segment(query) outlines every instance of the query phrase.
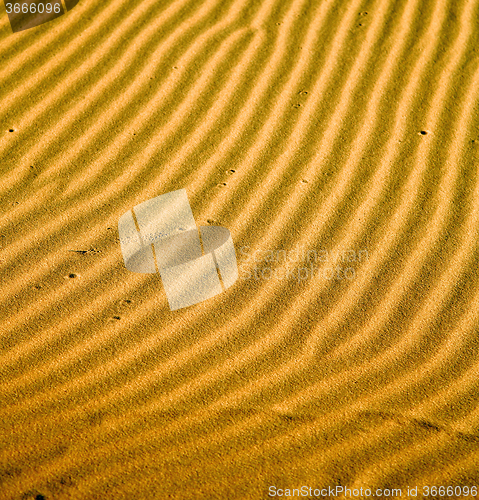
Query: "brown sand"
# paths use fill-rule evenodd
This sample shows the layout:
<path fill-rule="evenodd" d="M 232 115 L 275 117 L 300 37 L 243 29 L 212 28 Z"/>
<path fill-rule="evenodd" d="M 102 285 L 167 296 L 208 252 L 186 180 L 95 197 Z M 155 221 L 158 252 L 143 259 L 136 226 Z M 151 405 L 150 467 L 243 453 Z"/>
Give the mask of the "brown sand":
<path fill-rule="evenodd" d="M 300 487 L 403 488 L 418 486 L 421 499 L 424 485 L 470 486 L 479 484 L 479 278 L 479 179 L 477 173 L 479 138 L 479 0 L 203 0 L 83 0 L 69 14 L 36 28 L 12 35 L 3 3 L 0 8 L 0 270 L 0 499 L 268 499 L 269 486 L 292 490 Z M 133 206 L 154 196 L 185 187 L 198 225 L 222 225 L 232 231 L 241 277 L 227 292 L 187 309 L 170 312 L 159 275 L 132 274 L 124 267 L 118 237 L 118 218 Z M 316 271 L 291 252 L 296 247 L 308 252 Z"/>

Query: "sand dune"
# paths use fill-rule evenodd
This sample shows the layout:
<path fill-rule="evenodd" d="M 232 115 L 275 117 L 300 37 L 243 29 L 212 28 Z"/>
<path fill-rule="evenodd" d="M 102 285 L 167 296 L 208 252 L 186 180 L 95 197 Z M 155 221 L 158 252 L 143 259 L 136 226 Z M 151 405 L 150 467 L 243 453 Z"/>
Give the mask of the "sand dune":
<path fill-rule="evenodd" d="M 264 499 L 275 489 L 346 487 L 369 490 L 418 488 L 418 498 L 426 498 L 424 486 L 454 487 L 448 498 L 465 498 L 465 487 L 479 486 L 478 334 L 479 330 L 479 192 L 478 163 L 479 56 L 477 51 L 479 0 L 321 0 L 82 1 L 70 12 L 41 26 L 12 34 L 3 3 L 0 7 L 0 273 L 0 499 Z M 159 274 L 135 274 L 124 268 L 117 226 L 121 215 L 146 199 L 185 188 L 198 224 L 228 227 L 236 248 L 240 279 L 223 293 L 194 306 L 171 312 Z"/>

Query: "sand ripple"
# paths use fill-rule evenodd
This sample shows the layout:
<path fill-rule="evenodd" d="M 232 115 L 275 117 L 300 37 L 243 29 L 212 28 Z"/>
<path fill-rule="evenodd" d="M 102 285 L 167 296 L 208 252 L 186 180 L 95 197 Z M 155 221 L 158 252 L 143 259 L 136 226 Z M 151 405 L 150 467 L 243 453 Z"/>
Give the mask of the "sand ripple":
<path fill-rule="evenodd" d="M 479 107 L 478 0 L 330 0 L 80 1 L 74 10 L 50 23 L 13 35 L 0 5 L 0 197 L 0 499 L 164 499 L 268 499 L 268 488 L 328 487 L 399 488 L 428 485 L 472 486 L 479 480 L 478 339 L 479 323 L 479 243 L 478 111 Z M 159 276 L 129 273 L 123 265 L 117 230 L 118 218 L 132 207 L 154 196 L 185 187 L 198 225 L 221 225 L 232 231 L 241 277 L 228 291 L 193 307 L 171 312 Z"/>

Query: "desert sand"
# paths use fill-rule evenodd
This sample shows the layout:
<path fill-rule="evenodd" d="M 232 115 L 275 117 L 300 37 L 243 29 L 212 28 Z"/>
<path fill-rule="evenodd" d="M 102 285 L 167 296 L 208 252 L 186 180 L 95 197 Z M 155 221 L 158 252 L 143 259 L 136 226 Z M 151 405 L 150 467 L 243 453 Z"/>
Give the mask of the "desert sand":
<path fill-rule="evenodd" d="M 337 498 L 351 498 L 339 488 L 387 489 L 418 490 L 417 498 L 465 498 L 466 487 L 479 486 L 479 238 L 479 49 L 479 0 L 117 0 L 82 0 L 73 10 L 49 23 L 13 34 L 2 2 L 0 12 L 0 498 L 49 500 L 170 499 L 265 499 L 312 487 L 302 498 L 319 498 L 313 491 L 339 487 Z M 194 306 L 170 311 L 160 275 L 133 273 L 124 268 L 117 225 L 121 215 L 143 201 L 179 189 L 186 189 L 197 224 L 228 227 L 234 241 L 240 278 L 228 290 Z M 424 494 L 430 486 L 455 488 L 450 495 Z"/>

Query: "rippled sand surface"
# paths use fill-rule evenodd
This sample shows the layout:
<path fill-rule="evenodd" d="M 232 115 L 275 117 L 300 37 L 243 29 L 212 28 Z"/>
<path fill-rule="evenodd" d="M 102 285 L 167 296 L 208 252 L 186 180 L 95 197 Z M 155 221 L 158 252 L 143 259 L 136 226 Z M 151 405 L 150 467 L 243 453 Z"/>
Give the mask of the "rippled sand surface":
<path fill-rule="evenodd" d="M 70 13 L 37 27 L 13 35 L 2 3 L 0 16 L 0 498 L 49 500 L 172 499 L 266 499 L 274 488 L 403 488 L 418 486 L 420 499 L 423 485 L 472 486 L 479 483 L 479 276 L 479 115 L 479 0 L 101 0 L 82 0 Z M 184 187 L 198 225 L 219 225 L 231 230 L 240 272 L 239 280 L 222 294 L 191 307 L 171 312 L 159 274 L 135 274 L 124 268 L 117 225 L 121 215 L 143 201 Z"/>

